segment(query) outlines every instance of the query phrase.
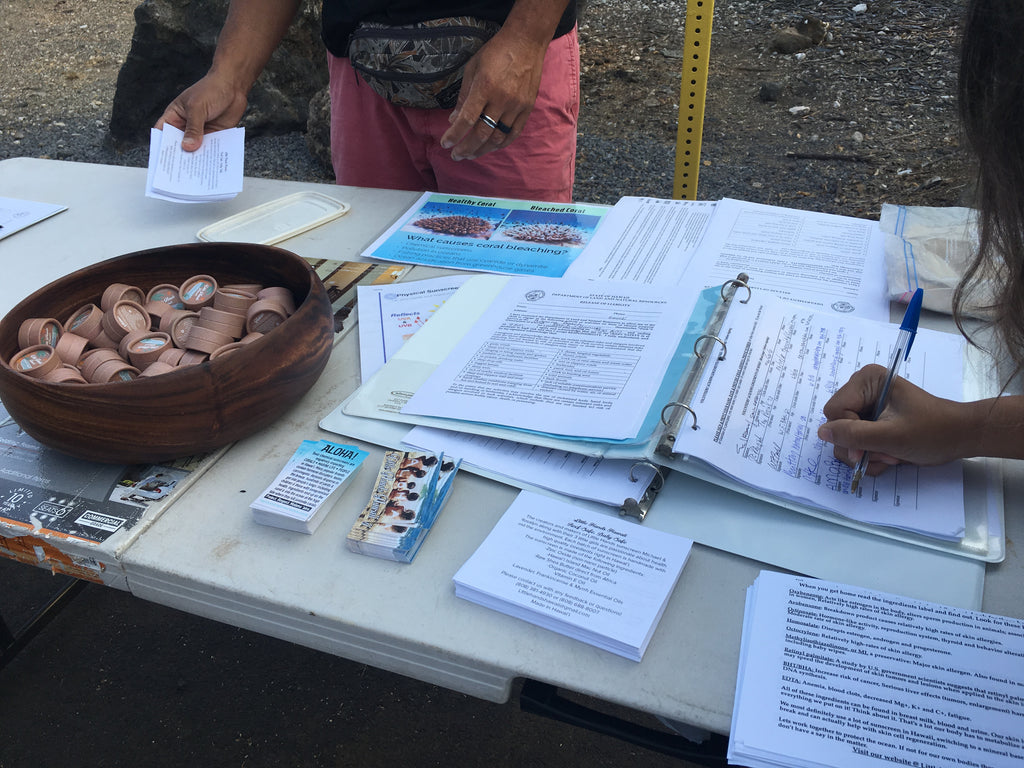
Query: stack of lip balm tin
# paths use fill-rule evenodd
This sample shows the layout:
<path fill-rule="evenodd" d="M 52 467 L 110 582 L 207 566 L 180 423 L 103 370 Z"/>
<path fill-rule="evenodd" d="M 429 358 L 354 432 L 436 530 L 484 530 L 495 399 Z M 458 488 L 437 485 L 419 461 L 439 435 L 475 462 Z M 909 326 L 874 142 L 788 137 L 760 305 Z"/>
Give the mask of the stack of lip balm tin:
<path fill-rule="evenodd" d="M 122 283 L 113 283 L 105 289 L 98 305 L 90 303 L 74 311 L 63 324 L 55 318 L 29 318 L 20 325 L 18 339 L 20 350 L 10 361 L 10 367 L 29 376 L 53 382 L 86 383 L 107 383 L 157 375 L 226 355 L 277 327 L 295 311 L 294 297 L 289 289 L 248 284 L 219 285 L 214 276 L 194 275 L 180 285 L 160 284 L 147 291 Z"/>

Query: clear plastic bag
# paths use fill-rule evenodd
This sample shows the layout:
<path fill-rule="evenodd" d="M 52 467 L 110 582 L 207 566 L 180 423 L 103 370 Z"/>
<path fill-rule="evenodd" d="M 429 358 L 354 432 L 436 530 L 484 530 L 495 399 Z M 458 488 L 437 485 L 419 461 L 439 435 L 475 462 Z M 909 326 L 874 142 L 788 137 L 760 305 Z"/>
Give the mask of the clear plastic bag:
<path fill-rule="evenodd" d="M 885 238 L 885 263 L 889 298 L 906 304 L 918 286 L 924 289 L 923 307 L 931 310 L 951 314 L 953 293 L 977 249 L 977 211 L 962 207 L 932 207 L 883 204 L 879 224 Z M 983 302 L 993 293 L 982 286 L 977 297 Z"/>

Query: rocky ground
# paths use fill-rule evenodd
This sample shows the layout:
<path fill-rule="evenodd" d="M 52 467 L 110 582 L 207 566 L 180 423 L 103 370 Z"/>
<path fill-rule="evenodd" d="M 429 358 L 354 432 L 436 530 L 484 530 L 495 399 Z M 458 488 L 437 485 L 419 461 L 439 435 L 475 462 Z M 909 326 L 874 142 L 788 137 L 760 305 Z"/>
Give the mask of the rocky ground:
<path fill-rule="evenodd" d="M 954 205 L 968 198 L 970 176 L 960 149 L 954 98 L 959 20 L 964 0 L 881 0 L 858 5 L 855 0 L 719 0 L 715 9 L 698 191 L 700 199 L 736 198 L 875 218 L 882 202 L 934 205 Z M 136 0 L 0 0 L 0 158 L 23 155 L 131 165 L 145 165 L 145 147 L 114 151 L 106 137 L 117 72 L 130 44 Z M 582 93 L 576 199 L 609 203 L 626 194 L 671 197 L 686 6 L 682 1 L 590 0 L 581 23 Z M 247 149 L 247 174 L 306 180 L 326 180 L 329 174 L 308 154 L 301 134 L 252 139 Z M 809 16 L 825 34 L 821 41 L 793 53 L 776 53 L 772 45 L 781 30 L 798 26 Z"/>

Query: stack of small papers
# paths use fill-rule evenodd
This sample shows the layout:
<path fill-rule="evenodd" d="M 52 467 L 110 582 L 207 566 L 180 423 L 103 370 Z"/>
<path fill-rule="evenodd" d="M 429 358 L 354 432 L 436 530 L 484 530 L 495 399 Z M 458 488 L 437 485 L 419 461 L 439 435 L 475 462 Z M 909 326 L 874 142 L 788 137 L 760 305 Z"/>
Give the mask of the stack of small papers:
<path fill-rule="evenodd" d="M 454 576 L 456 596 L 516 617 L 639 662 L 654 633 L 692 547 L 692 541 L 599 512 L 593 512 L 555 498 L 522 491 L 478 549 Z"/>
<path fill-rule="evenodd" d="M 451 489 L 459 461 L 449 459 L 437 454 L 408 451 L 387 451 L 376 480 L 370 500 L 355 522 L 347 537 L 347 547 L 354 552 L 401 562 L 411 562 L 428 534 Z"/>
<path fill-rule="evenodd" d="M 184 132 L 166 123 L 162 130 L 152 129 L 151 134 L 146 196 L 175 202 L 194 203 L 231 199 L 243 189 L 244 128 L 229 129 L 206 134 L 199 149 L 188 153 L 180 147 Z"/>
<path fill-rule="evenodd" d="M 263 524 L 310 534 L 316 529 L 350 483 L 352 477 L 368 454 L 357 447 L 332 443 L 328 441 L 308 441 L 303 441 L 288 463 L 271 484 L 250 506 L 256 522 Z"/>
<path fill-rule="evenodd" d="M 1024 761 L 1024 621 L 807 577 L 762 571 L 747 593 L 728 755 L 729 766 L 808 768 L 879 768 L 883 766 L 1020 768 Z"/>

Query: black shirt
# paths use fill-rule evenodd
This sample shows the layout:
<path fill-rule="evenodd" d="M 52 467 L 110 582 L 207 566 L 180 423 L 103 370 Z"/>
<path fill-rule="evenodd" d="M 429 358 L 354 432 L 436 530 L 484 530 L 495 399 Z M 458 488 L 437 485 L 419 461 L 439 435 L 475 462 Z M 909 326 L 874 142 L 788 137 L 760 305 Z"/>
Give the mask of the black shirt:
<path fill-rule="evenodd" d="M 401 25 L 450 16 L 470 16 L 502 23 L 513 5 L 515 0 L 436 0 L 424 2 L 424 0 L 324 0 L 322 14 L 322 37 L 329 51 L 336 56 L 346 56 L 349 36 L 359 22 L 370 21 L 394 25 Z M 554 33 L 555 39 L 572 30 L 576 21 L 576 0 L 570 1 Z"/>

